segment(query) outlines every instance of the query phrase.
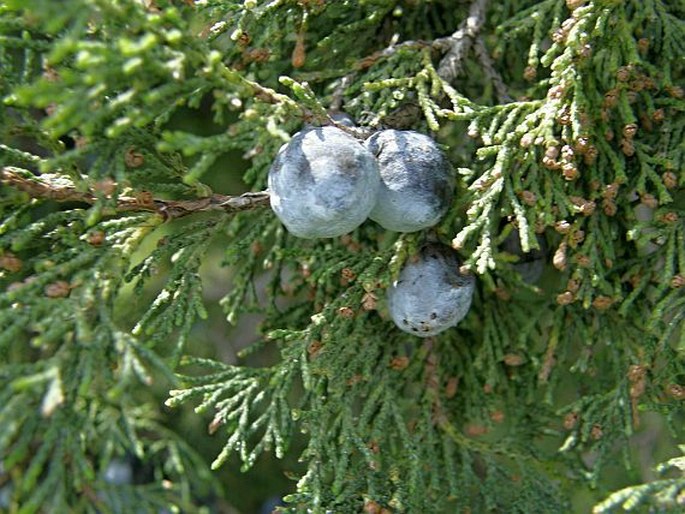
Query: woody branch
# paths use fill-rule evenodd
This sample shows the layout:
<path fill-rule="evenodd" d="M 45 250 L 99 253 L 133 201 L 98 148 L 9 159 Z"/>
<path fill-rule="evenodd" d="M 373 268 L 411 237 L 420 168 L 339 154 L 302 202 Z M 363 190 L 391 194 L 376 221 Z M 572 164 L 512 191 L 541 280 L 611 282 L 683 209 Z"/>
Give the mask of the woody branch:
<path fill-rule="evenodd" d="M 464 60 L 472 47 L 485 20 L 485 16 L 488 0 L 474 0 L 470 7 L 468 16 L 460 25 L 457 31 L 448 37 L 439 39 L 434 42 L 434 46 L 440 47 L 447 50 L 438 67 L 438 74 L 448 82 L 452 82 L 461 74 Z"/>
<path fill-rule="evenodd" d="M 189 200 L 174 200 L 156 199 L 144 192 L 134 195 L 125 195 L 117 196 L 111 213 L 142 211 L 155 212 L 168 219 L 178 218 L 198 212 L 219 211 L 231 213 L 269 206 L 269 192 L 262 192 L 249 192 L 236 196 L 213 194 L 207 197 Z M 27 193 L 32 198 L 46 199 L 61 202 L 79 202 L 92 205 L 104 197 L 109 196 L 107 191 L 101 191 L 97 187 L 81 192 L 70 179 L 61 175 L 45 174 L 37 176 L 26 170 L 14 167 L 1 167 L 0 172 L 0 182 L 5 185 Z"/>

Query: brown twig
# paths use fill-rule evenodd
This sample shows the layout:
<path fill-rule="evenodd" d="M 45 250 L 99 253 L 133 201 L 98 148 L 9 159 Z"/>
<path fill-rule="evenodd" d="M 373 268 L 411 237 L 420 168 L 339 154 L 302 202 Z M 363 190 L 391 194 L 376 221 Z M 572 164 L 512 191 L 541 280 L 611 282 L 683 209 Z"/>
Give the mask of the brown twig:
<path fill-rule="evenodd" d="M 132 196 L 124 195 L 116 197 L 116 205 L 108 213 L 144 211 L 157 213 L 167 219 L 174 219 L 198 212 L 219 211 L 231 213 L 269 206 L 269 192 L 248 192 L 238 196 L 215 194 L 202 198 L 190 200 L 171 200 L 155 199 L 145 192 Z M 37 176 L 26 170 L 13 167 L 2 167 L 0 171 L 0 182 L 4 185 L 23 191 L 33 198 L 47 199 L 59 202 L 78 202 L 92 205 L 108 193 L 99 193 L 93 189 L 79 191 L 70 179 L 62 175 L 48 174 Z"/>
<path fill-rule="evenodd" d="M 447 52 L 441 61 L 438 68 L 438 74 L 445 80 L 450 83 L 461 74 L 463 66 L 463 62 L 472 46 L 485 20 L 485 16 L 488 0 L 474 0 L 470 7 L 468 16 L 460 25 L 457 31 L 449 37 L 439 39 L 434 42 L 434 46 L 445 48 Z"/>

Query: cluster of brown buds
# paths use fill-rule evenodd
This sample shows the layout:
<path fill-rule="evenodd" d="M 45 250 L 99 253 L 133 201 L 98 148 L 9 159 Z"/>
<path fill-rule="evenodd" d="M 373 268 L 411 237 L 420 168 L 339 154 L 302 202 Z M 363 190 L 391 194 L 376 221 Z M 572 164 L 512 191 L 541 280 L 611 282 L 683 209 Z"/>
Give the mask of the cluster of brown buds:
<path fill-rule="evenodd" d="M 594 298 L 592 305 L 595 309 L 600 311 L 607 310 L 614 302 L 613 298 L 605 295 L 601 295 Z"/>
<path fill-rule="evenodd" d="M 546 147 L 545 153 L 542 160 L 544 166 L 549 169 L 560 169 L 560 164 L 557 160 L 559 153 L 559 147 L 555 145 Z"/>
<path fill-rule="evenodd" d="M 659 221 L 663 222 L 661 223 L 672 224 L 678 222 L 679 218 L 678 214 L 676 212 L 670 211 L 665 213 L 664 213 L 658 217 Z"/>
<path fill-rule="evenodd" d="M 563 425 L 566 430 L 573 430 L 577 425 L 580 418 L 579 414 L 573 411 L 568 413 L 564 416 Z"/>
<path fill-rule="evenodd" d="M 639 426 L 638 407 L 639 398 L 643 395 L 646 389 L 646 378 L 647 370 L 645 366 L 641 365 L 631 365 L 628 371 L 627 376 L 630 383 L 631 384 L 629 394 L 630 394 L 633 420 L 633 424 L 636 428 Z"/>
<path fill-rule="evenodd" d="M 130 168 L 136 168 L 140 167 L 144 164 L 145 160 L 144 156 L 137 148 L 133 147 L 129 147 L 126 151 L 124 155 L 124 161 L 126 166 Z"/>
<path fill-rule="evenodd" d="M 590 216 L 595 212 L 596 206 L 595 202 L 581 197 L 575 196 L 570 196 L 569 198 L 570 200 L 576 208 L 578 212 L 584 216 Z"/>
<path fill-rule="evenodd" d="M 68 282 L 62 280 L 49 284 L 44 288 L 44 293 L 47 297 L 52 298 L 62 298 L 68 296 L 72 287 Z"/>
<path fill-rule="evenodd" d="M 347 286 L 356 279 L 356 273 L 350 268 L 346 267 L 341 270 L 341 275 L 340 282 L 341 286 Z"/>
<path fill-rule="evenodd" d="M 670 286 L 675 289 L 679 289 L 685 287 L 685 275 L 681 274 L 678 274 L 673 276 L 670 282 Z"/>
<path fill-rule="evenodd" d="M 560 170 L 565 179 L 569 181 L 576 180 L 579 176 L 579 171 L 575 161 L 575 157 L 576 153 L 583 154 L 586 161 L 589 165 L 588 158 L 593 161 L 596 157 L 596 150 L 593 146 L 586 144 L 582 144 L 580 149 L 572 147 L 571 145 L 563 145 L 561 148 L 557 145 L 551 145 L 546 148 L 542 161 L 544 166 L 553 170 Z M 558 161 L 558 157 L 561 157 Z"/>
<path fill-rule="evenodd" d="M 577 9 L 585 4 L 585 0 L 566 0 L 566 4 L 568 9 L 571 11 L 573 11 Z"/>
<path fill-rule="evenodd" d="M 523 76 L 525 80 L 529 82 L 533 82 L 537 77 L 537 69 L 533 66 L 529 65 L 524 69 Z"/>
<path fill-rule="evenodd" d="M 565 42 L 571 30 L 575 24 L 577 20 L 572 17 L 568 18 L 562 22 L 561 26 L 552 33 L 551 37 L 554 43 L 561 43 Z"/>
<path fill-rule="evenodd" d="M 667 386 L 667 393 L 675 399 L 680 401 L 685 400 L 685 386 L 678 384 L 673 383 Z"/>
<path fill-rule="evenodd" d="M 608 109 L 614 108 L 618 104 L 619 90 L 614 88 L 607 91 L 604 96 L 603 103 L 603 108 Z"/>
<path fill-rule="evenodd" d="M 617 207 L 615 201 L 618 194 L 619 184 L 617 183 L 613 183 L 606 185 L 602 193 L 603 199 L 602 204 L 604 212 L 607 216 L 614 216 L 617 211 Z"/>
<path fill-rule="evenodd" d="M 637 124 L 633 123 L 629 123 L 624 126 L 622 132 L 623 136 L 619 143 L 619 145 L 624 154 L 628 157 L 632 157 L 635 153 L 635 149 L 633 140 L 637 132 L 638 128 Z"/>
<path fill-rule="evenodd" d="M 662 174 L 662 180 L 664 184 L 667 189 L 675 189 L 678 184 L 678 178 L 676 174 L 671 171 L 667 171 Z"/>
<path fill-rule="evenodd" d="M 271 57 L 271 52 L 268 48 L 256 47 L 247 47 L 246 40 L 249 44 L 249 36 L 245 37 L 241 36 L 238 40 L 239 46 L 243 47 L 240 60 L 233 63 L 233 67 L 237 70 L 243 70 L 248 65 L 252 63 L 262 63 L 268 61 Z"/>
<path fill-rule="evenodd" d="M 581 136 L 576 139 L 574 147 L 575 152 L 583 157 L 584 162 L 588 167 L 595 163 L 598 155 L 598 151 L 596 146 L 592 144 L 589 137 L 585 136 Z"/>
<path fill-rule="evenodd" d="M 568 243 L 563 240 L 555 252 L 553 258 L 553 263 L 554 267 L 561 271 L 565 270 L 567 266 L 567 253 Z"/>
<path fill-rule="evenodd" d="M 364 511 L 363 509 L 364 514 L 391 514 L 392 511 L 385 507 L 383 507 L 377 502 L 373 500 L 366 500 L 364 504 Z"/>
<path fill-rule="evenodd" d="M 3 269 L 9 272 L 14 273 L 21 271 L 23 263 L 17 256 L 9 252 L 5 252 L 7 253 L 0 254 L 0 269 Z"/>

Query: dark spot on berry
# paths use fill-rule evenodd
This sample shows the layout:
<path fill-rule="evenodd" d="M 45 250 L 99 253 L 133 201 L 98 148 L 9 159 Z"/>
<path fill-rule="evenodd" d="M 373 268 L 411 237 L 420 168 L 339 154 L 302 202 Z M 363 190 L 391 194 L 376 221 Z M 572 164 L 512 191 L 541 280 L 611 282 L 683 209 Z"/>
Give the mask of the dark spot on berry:
<path fill-rule="evenodd" d="M 416 327 L 412 327 L 411 330 L 414 332 L 418 332 L 418 329 Z"/>
<path fill-rule="evenodd" d="M 402 320 L 404 324 L 408 324 L 408 320 L 406 318 Z"/>
<path fill-rule="evenodd" d="M 435 312 L 431 313 L 430 318 L 431 320 L 435 320 L 437 318 L 437 314 L 438 313 Z"/>

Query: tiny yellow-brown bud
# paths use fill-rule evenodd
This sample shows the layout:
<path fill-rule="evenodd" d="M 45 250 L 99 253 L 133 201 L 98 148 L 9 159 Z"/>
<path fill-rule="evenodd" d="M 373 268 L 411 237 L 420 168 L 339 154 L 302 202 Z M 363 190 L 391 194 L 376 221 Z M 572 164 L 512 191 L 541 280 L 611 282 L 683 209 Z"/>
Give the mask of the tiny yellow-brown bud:
<path fill-rule="evenodd" d="M 585 238 L 585 233 L 583 230 L 579 229 L 575 230 L 571 236 L 571 246 L 575 248 L 576 246 L 582 242 Z"/>
<path fill-rule="evenodd" d="M 646 193 L 642 195 L 640 199 L 642 204 L 652 209 L 654 209 L 658 207 L 658 201 L 654 195 L 647 193 Z"/>
<path fill-rule="evenodd" d="M 665 112 L 663 108 L 659 108 L 654 111 L 651 116 L 652 120 L 656 123 L 660 123 L 664 121 L 665 117 Z"/>
<path fill-rule="evenodd" d="M 567 162 L 562 165 L 562 174 L 567 181 L 571 181 L 577 179 L 579 175 L 579 172 L 575 164 L 571 162 Z"/>
<path fill-rule="evenodd" d="M 610 199 L 606 198 L 605 198 L 602 203 L 603 207 L 603 211 L 606 215 L 611 217 L 614 216 L 617 212 L 617 207 L 614 201 Z"/>
<path fill-rule="evenodd" d="M 356 277 L 356 275 L 352 269 L 347 267 L 342 269 L 341 273 L 341 277 L 346 283 L 354 281 Z"/>
<path fill-rule="evenodd" d="M 535 193 L 532 192 L 527 190 L 522 190 L 519 194 L 520 197 L 523 202 L 528 205 L 531 206 L 535 205 L 537 199 Z"/>
<path fill-rule="evenodd" d="M 466 428 L 465 432 L 469 436 L 474 437 L 478 437 L 484 435 L 488 433 L 488 428 L 482 425 L 478 424 L 469 424 Z"/>
<path fill-rule="evenodd" d="M 633 72 L 633 68 L 632 67 L 628 65 L 629 66 L 625 66 L 619 67 L 619 68 L 616 73 L 616 78 L 621 82 L 627 82 L 631 77 Z"/>
<path fill-rule="evenodd" d="M 559 84 L 550 88 L 548 91 L 548 98 L 553 99 L 559 99 L 563 97 L 565 93 L 565 88 L 563 85 Z"/>
<path fill-rule="evenodd" d="M 309 355 L 312 359 L 316 357 L 319 353 L 323 347 L 323 346 L 322 342 L 318 340 L 314 340 L 308 345 L 307 350 L 307 351 Z"/>
<path fill-rule="evenodd" d="M 527 66 L 524 70 L 523 74 L 523 78 L 527 81 L 531 82 L 535 80 L 537 76 L 537 71 L 535 67 L 531 66 Z"/>
<path fill-rule="evenodd" d="M 106 237 L 104 232 L 100 230 L 96 230 L 91 232 L 87 235 L 87 242 L 91 245 L 96 247 L 101 246 L 104 242 Z"/>
<path fill-rule="evenodd" d="M 667 386 L 667 391 L 670 396 L 677 400 L 685 400 L 685 387 L 681 385 L 677 384 L 671 384 Z"/>
<path fill-rule="evenodd" d="M 291 63 L 294 68 L 301 68 L 305 63 L 306 54 L 304 42 L 304 32 L 298 32 L 296 39 L 295 46 L 293 50 L 291 59 Z"/>
<path fill-rule="evenodd" d="M 64 281 L 58 281 L 53 283 L 46 286 L 44 291 L 46 296 L 50 298 L 56 298 L 65 297 L 69 295 L 71 288 L 68 282 Z"/>
<path fill-rule="evenodd" d="M 632 157 L 635 153 L 635 148 L 633 143 L 631 139 L 622 139 L 620 143 L 619 144 L 623 153 L 628 157 Z"/>
<path fill-rule="evenodd" d="M 560 305 L 567 305 L 571 304 L 574 300 L 574 294 L 569 291 L 567 291 L 560 294 L 556 296 L 556 302 Z"/>
<path fill-rule="evenodd" d="M 586 255 L 580 253 L 575 255 L 574 259 L 577 264 L 581 267 L 582 267 L 586 268 L 590 266 L 591 262 L 590 258 Z"/>
<path fill-rule="evenodd" d="M 349 319 L 355 316 L 354 310 L 347 306 L 343 306 L 338 309 L 338 314 L 344 318 Z"/>
<path fill-rule="evenodd" d="M 516 367 L 521 365 L 525 362 L 521 355 L 512 353 L 504 354 L 503 361 L 507 366 Z"/>
<path fill-rule="evenodd" d="M 670 283 L 671 288 L 677 289 L 681 288 L 685 286 L 685 276 L 681 274 L 677 274 L 679 275 L 674 275 L 671 280 Z"/>
<path fill-rule="evenodd" d="M 566 4 L 568 9 L 572 11 L 584 5 L 585 4 L 585 0 L 566 0 Z"/>
<path fill-rule="evenodd" d="M 132 168 L 137 168 L 143 165 L 145 160 L 144 155 L 134 147 L 129 147 L 126 151 L 124 155 L 124 162 L 127 167 Z"/>
<path fill-rule="evenodd" d="M 23 268 L 23 263 L 15 254 L 8 252 L 0 255 L 0 268 L 13 273 L 19 272 Z"/>
<path fill-rule="evenodd" d="M 503 411 L 499 410 L 494 411 L 489 414 L 490 418 L 493 422 L 498 424 L 503 422 L 505 418 L 505 415 Z"/>
<path fill-rule="evenodd" d="M 566 414 L 564 418 L 563 425 L 566 430 L 571 430 L 576 427 L 579 417 L 578 413 L 574 412 L 570 412 Z"/>
<path fill-rule="evenodd" d="M 674 98 L 681 99 L 685 96 L 685 90 L 680 86 L 667 86 L 664 88 L 669 95 Z"/>
<path fill-rule="evenodd" d="M 671 224 L 677 222 L 679 218 L 677 214 L 677 213 L 670 211 L 672 212 L 667 212 L 660 216 L 660 220 L 665 223 Z"/>
<path fill-rule="evenodd" d="M 567 265 L 566 251 L 567 249 L 567 243 L 562 242 L 555 252 L 553 258 L 553 263 L 554 267 L 561 271 L 565 270 Z"/>
<path fill-rule="evenodd" d="M 603 197 L 607 199 L 615 199 L 618 193 L 619 186 L 620 185 L 616 183 L 612 183 L 607 185 L 606 184 L 605 190 L 603 194 Z"/>
<path fill-rule="evenodd" d="M 459 380 L 458 377 L 450 377 L 447 382 L 445 389 L 445 397 L 448 399 L 453 398 L 456 394 L 458 388 L 458 384 Z"/>
<path fill-rule="evenodd" d="M 611 89 L 605 93 L 603 101 L 603 106 L 606 108 L 612 108 L 616 106 L 618 102 L 618 96 L 619 94 L 617 89 Z"/>
<path fill-rule="evenodd" d="M 409 363 L 409 358 L 406 356 L 397 356 L 391 359 L 390 366 L 392 370 L 400 371 L 408 367 Z"/>
<path fill-rule="evenodd" d="M 678 179 L 675 173 L 667 171 L 662 174 L 662 179 L 664 184 L 667 189 L 673 189 L 677 187 L 678 183 Z"/>
<path fill-rule="evenodd" d="M 609 308 L 613 303 L 613 299 L 610 297 L 601 295 L 595 298 L 592 303 L 593 307 L 598 310 L 605 310 Z"/>
<path fill-rule="evenodd" d="M 571 227 L 571 224 L 567 221 L 565 220 L 561 220 L 555 223 L 555 229 L 558 233 L 562 234 L 566 234 L 570 231 Z"/>
<path fill-rule="evenodd" d="M 630 139 L 634 138 L 634 137 L 637 132 L 638 128 L 637 124 L 633 123 L 629 123 L 631 124 L 626 124 L 623 128 L 622 132 L 624 137 L 628 139 Z"/>
<path fill-rule="evenodd" d="M 366 292 L 362 298 L 362 308 L 366 311 L 371 311 L 376 309 L 377 303 L 377 297 L 374 293 L 370 292 Z"/>

